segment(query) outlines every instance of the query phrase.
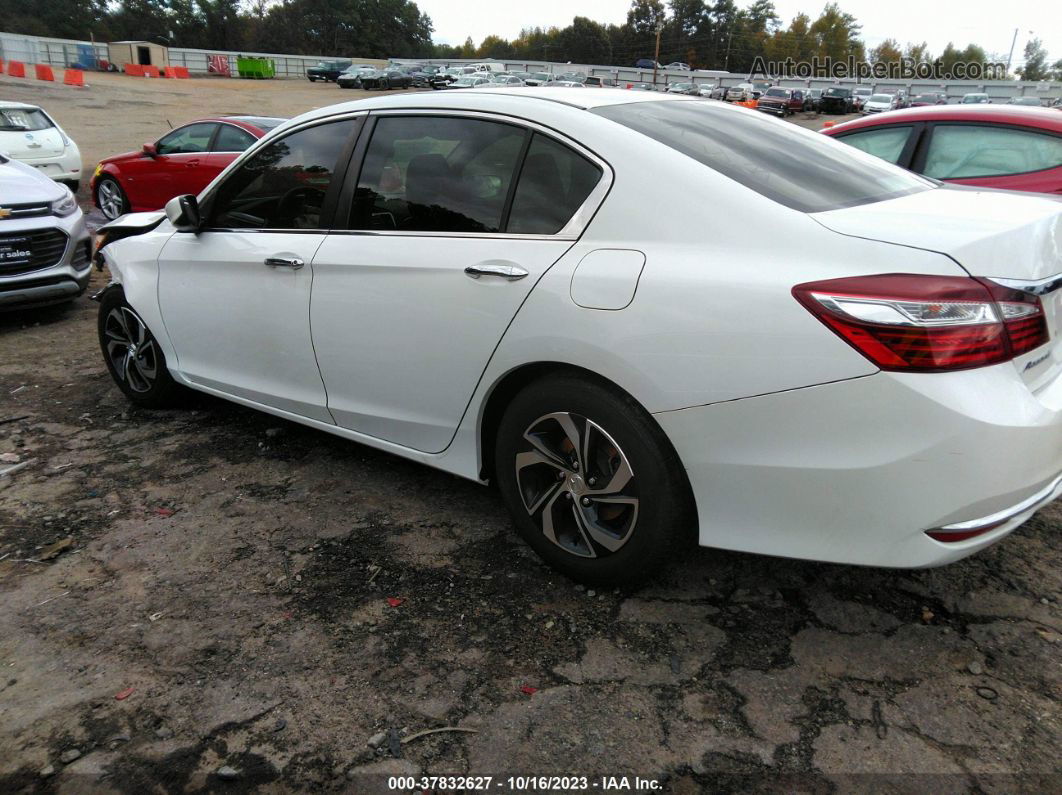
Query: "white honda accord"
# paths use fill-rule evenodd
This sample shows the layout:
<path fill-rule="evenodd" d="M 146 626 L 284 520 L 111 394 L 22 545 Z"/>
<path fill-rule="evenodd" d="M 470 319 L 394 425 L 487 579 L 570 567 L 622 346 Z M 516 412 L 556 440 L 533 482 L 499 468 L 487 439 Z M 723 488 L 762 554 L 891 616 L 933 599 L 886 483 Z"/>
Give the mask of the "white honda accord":
<path fill-rule="evenodd" d="M 594 582 L 633 582 L 655 570 L 694 530 L 702 546 L 878 566 L 921 567 L 954 561 L 1004 537 L 1062 491 L 1062 204 L 1048 198 L 943 186 L 816 134 L 738 107 L 670 94 L 622 91 L 498 90 L 378 97 L 313 111 L 283 125 L 250 149 L 199 195 L 173 199 L 164 214 L 129 215 L 109 225 L 102 254 L 114 281 L 101 297 L 99 334 L 107 367 L 130 400 L 148 407 L 170 402 L 187 386 L 480 481 L 496 482 L 522 537 L 548 562 L 572 577 Z"/>

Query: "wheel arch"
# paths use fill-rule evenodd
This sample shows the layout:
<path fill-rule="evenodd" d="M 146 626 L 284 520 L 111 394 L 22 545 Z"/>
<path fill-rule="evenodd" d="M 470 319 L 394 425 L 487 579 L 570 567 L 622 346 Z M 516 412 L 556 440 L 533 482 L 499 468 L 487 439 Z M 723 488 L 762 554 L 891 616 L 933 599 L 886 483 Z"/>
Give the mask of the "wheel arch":
<path fill-rule="evenodd" d="M 546 377 L 556 375 L 573 375 L 596 383 L 625 397 L 638 405 L 652 421 L 676 458 L 680 461 L 678 453 L 670 439 L 653 416 L 635 396 L 614 381 L 586 368 L 561 361 L 539 361 L 521 365 L 508 371 L 496 381 L 487 396 L 480 414 L 478 439 L 480 480 L 493 480 L 495 457 L 494 453 L 498 427 L 507 406 L 517 394 L 532 383 Z M 693 491 L 688 479 L 684 478 L 684 486 L 693 505 L 694 499 Z"/>

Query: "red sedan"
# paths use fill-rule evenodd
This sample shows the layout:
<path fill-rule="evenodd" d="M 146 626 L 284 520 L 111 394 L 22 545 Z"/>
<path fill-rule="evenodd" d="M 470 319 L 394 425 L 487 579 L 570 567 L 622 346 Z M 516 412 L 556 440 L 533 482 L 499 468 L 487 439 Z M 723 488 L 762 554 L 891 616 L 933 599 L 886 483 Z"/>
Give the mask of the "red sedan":
<path fill-rule="evenodd" d="M 282 123 L 285 119 L 253 116 L 232 116 L 198 120 L 174 129 L 154 142 L 144 144 L 141 150 L 105 158 L 97 166 L 91 181 L 91 188 L 95 203 L 109 220 L 128 212 L 159 210 L 172 197 L 187 194 L 197 194 L 242 152 L 269 131 Z"/>
<path fill-rule="evenodd" d="M 1062 115 L 1054 110 L 1029 107 L 980 104 L 924 107 L 894 111 L 839 124 L 821 131 L 869 153 L 921 174 L 947 182 L 993 188 L 1056 194 L 1062 194 Z"/>

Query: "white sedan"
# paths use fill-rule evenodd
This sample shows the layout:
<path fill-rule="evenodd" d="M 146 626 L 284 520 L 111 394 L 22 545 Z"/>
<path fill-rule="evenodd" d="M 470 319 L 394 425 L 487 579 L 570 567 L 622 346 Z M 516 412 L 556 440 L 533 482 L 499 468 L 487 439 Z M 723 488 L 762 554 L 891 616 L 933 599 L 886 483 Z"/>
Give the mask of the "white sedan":
<path fill-rule="evenodd" d="M 0 151 L 15 159 L 34 167 L 53 180 L 63 182 L 76 192 L 80 184 L 82 165 L 80 152 L 76 144 L 45 110 L 37 106 L 0 100 Z"/>
<path fill-rule="evenodd" d="M 312 111 L 279 127 L 236 161 L 201 194 L 172 200 L 165 213 L 118 219 L 104 234 L 120 238 L 101 249 L 115 281 L 102 297 L 100 329 L 107 367 L 130 400 L 148 407 L 172 402 L 188 386 L 475 480 L 496 482 L 521 535 L 545 560 L 572 577 L 594 582 L 633 582 L 649 574 L 695 532 L 702 546 L 878 566 L 921 567 L 951 562 L 1001 539 L 1062 489 L 1062 204 L 1042 197 L 946 187 L 806 130 L 739 108 L 660 92 L 539 90 L 498 89 L 374 98 Z M 763 234 L 747 235 L 751 217 Z"/>

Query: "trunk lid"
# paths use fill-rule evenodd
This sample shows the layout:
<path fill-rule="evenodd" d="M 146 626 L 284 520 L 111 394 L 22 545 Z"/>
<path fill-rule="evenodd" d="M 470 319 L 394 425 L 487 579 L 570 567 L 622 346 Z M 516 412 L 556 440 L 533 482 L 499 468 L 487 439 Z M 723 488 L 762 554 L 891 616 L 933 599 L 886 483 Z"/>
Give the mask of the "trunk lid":
<path fill-rule="evenodd" d="M 47 129 L 39 130 L 14 131 L 0 130 L 0 150 L 19 160 L 34 160 L 62 155 L 65 148 L 65 144 L 59 131 L 55 126 Z"/>
<path fill-rule="evenodd" d="M 1014 364 L 1033 392 L 1062 376 L 1062 201 L 1054 198 L 1014 192 L 950 187 L 942 187 L 895 199 L 815 214 L 811 217 L 837 233 L 938 252 L 949 256 L 973 276 L 988 278 L 1040 295 L 1051 336 L 1050 342 L 1014 360 Z M 902 258 L 897 261 L 896 272 L 903 272 Z"/>

